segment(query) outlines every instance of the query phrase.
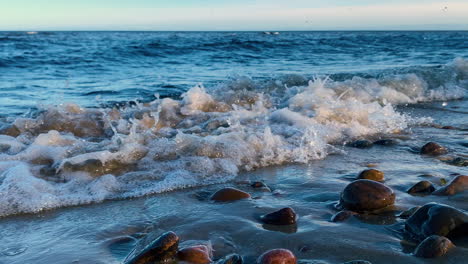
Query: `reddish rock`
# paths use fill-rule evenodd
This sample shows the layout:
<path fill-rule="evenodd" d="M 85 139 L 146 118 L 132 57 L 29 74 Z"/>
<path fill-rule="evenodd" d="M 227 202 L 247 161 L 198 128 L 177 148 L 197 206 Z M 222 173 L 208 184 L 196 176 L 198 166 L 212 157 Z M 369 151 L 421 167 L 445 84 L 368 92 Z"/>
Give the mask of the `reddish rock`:
<path fill-rule="evenodd" d="M 381 182 L 385 181 L 384 180 L 384 173 L 381 171 L 374 169 L 368 169 L 363 171 L 358 175 L 357 179 L 364 179 L 371 180 Z"/>
<path fill-rule="evenodd" d="M 453 243 L 447 238 L 442 236 L 432 235 L 427 238 L 419 244 L 415 251 L 414 255 L 418 257 L 425 258 L 434 258 L 439 257 L 444 255 L 451 249 L 455 247 Z"/>
<path fill-rule="evenodd" d="M 258 258 L 257 263 L 258 264 L 294 264 L 298 263 L 296 258 L 292 252 L 286 249 L 274 249 L 269 251 L 268 251 L 263 254 Z"/>
<path fill-rule="evenodd" d="M 137 250 L 138 247 L 133 251 L 127 257 L 124 262 L 126 264 L 142 264 L 168 262 L 174 259 L 177 253 L 178 248 L 179 238 L 174 232 L 168 232 L 163 234 L 155 240 L 141 250 Z"/>
<path fill-rule="evenodd" d="M 184 248 L 178 251 L 178 258 L 179 260 L 194 264 L 208 264 L 212 262 L 211 257 L 211 251 L 207 246 L 203 245 L 196 245 L 198 246 L 193 246 Z"/>
<path fill-rule="evenodd" d="M 265 224 L 278 225 L 291 225 L 296 223 L 296 215 L 295 211 L 291 208 L 287 207 L 289 208 L 284 208 L 282 209 L 266 215 L 262 216 L 261 219 Z"/>
<path fill-rule="evenodd" d="M 429 142 L 422 147 L 420 153 L 426 155 L 430 155 L 435 156 L 445 154 L 447 153 L 447 149 L 444 147 L 434 142 Z"/>
<path fill-rule="evenodd" d="M 445 196 L 452 195 L 468 190 L 468 176 L 464 175 L 462 175 L 455 177 L 448 185 L 439 189 L 432 194 L 437 195 Z"/>
<path fill-rule="evenodd" d="M 251 198 L 251 195 L 243 191 L 234 188 L 228 187 L 229 188 L 224 188 L 220 190 L 219 190 L 211 196 L 211 200 L 219 202 L 223 202 L 234 201 L 238 200 L 243 199 Z"/>
<path fill-rule="evenodd" d="M 371 211 L 375 210 L 380 209 L 393 204 L 395 200 L 395 194 L 392 189 L 381 183 L 375 181 L 367 180 L 356 180 L 348 185 L 342 192 L 340 202 L 342 206 L 349 210 L 356 211 Z"/>
<path fill-rule="evenodd" d="M 427 181 L 420 181 L 414 185 L 409 189 L 408 189 L 407 193 L 412 194 L 429 194 L 435 191 L 435 188 L 431 182 Z"/>

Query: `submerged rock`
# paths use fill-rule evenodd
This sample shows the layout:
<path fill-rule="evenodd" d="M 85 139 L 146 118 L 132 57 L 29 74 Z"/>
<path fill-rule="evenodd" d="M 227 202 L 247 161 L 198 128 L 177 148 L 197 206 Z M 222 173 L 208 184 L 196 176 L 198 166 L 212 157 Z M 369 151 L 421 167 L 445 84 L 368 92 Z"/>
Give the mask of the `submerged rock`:
<path fill-rule="evenodd" d="M 421 148 L 420 153 L 426 155 L 430 155 L 435 156 L 445 154 L 447 153 L 447 149 L 444 147 L 434 142 L 430 142 L 426 144 Z"/>
<path fill-rule="evenodd" d="M 297 260 L 294 254 L 290 251 L 286 249 L 273 249 L 262 254 L 257 260 L 257 264 L 296 264 Z"/>
<path fill-rule="evenodd" d="M 364 148 L 368 148 L 372 147 L 373 143 L 371 141 L 367 140 L 357 140 L 353 142 L 352 142 L 349 144 L 348 145 L 355 148 L 359 148 L 363 149 Z"/>
<path fill-rule="evenodd" d="M 448 185 L 439 189 L 432 194 L 436 195 L 445 196 L 452 195 L 468 190 L 468 176 L 464 175 L 462 175 L 455 177 Z"/>
<path fill-rule="evenodd" d="M 405 230 L 416 239 L 422 240 L 432 235 L 436 235 L 448 237 L 459 236 L 464 236 L 468 235 L 468 215 L 465 213 L 455 208 L 446 205 L 434 203 L 428 203 L 420 208 L 408 218 L 405 224 Z"/>
<path fill-rule="evenodd" d="M 295 211 L 291 208 L 288 207 L 263 216 L 261 218 L 262 222 L 273 225 L 291 225 L 296 223 L 296 215 Z"/>
<path fill-rule="evenodd" d="M 398 143 L 394 140 L 390 139 L 380 139 L 382 140 L 378 140 L 373 143 L 374 145 L 391 146 L 395 145 Z"/>
<path fill-rule="evenodd" d="M 14 125 L 7 125 L 0 128 L 0 134 L 2 135 L 6 135 L 14 137 L 18 137 L 21 133 L 21 131 Z"/>
<path fill-rule="evenodd" d="M 356 211 L 371 211 L 375 210 L 380 209 L 393 204 L 395 200 L 395 194 L 392 189 L 381 183 L 375 181 L 367 180 L 357 180 L 347 185 L 343 191 L 341 195 L 340 204 L 345 208 L 349 210 Z"/>
<path fill-rule="evenodd" d="M 138 264 L 161 263 L 161 262 L 165 263 L 175 259 L 177 253 L 179 241 L 179 237 L 175 233 L 171 232 L 166 232 L 159 237 L 148 245 L 142 250 L 137 253 L 136 248 L 128 255 L 124 262 L 126 264 Z"/>
<path fill-rule="evenodd" d="M 447 238 L 442 236 L 432 235 L 427 238 L 419 244 L 414 253 L 415 256 L 423 258 L 433 258 L 442 256 L 446 254 L 451 248 L 455 247 L 451 241 Z"/>
<path fill-rule="evenodd" d="M 381 171 L 374 169 L 368 169 L 363 171 L 358 175 L 357 179 L 364 179 L 371 180 L 381 182 L 385 181 L 384 180 L 384 173 Z"/>
<path fill-rule="evenodd" d="M 234 201 L 238 200 L 251 198 L 251 195 L 245 192 L 235 188 L 228 187 L 217 191 L 217 192 L 212 195 L 210 199 L 214 201 L 223 202 Z"/>
<path fill-rule="evenodd" d="M 243 264 L 244 262 L 242 256 L 241 256 L 237 254 L 231 254 L 222 259 L 217 261 L 216 264 Z"/>
<path fill-rule="evenodd" d="M 420 181 L 407 190 L 407 193 L 412 194 L 429 194 L 435 191 L 435 188 L 431 182 L 427 181 Z"/>
<path fill-rule="evenodd" d="M 334 222 L 340 222 L 345 221 L 354 215 L 358 214 L 356 213 L 351 211 L 343 210 L 345 211 L 341 211 L 335 214 L 331 217 L 331 221 Z"/>
<path fill-rule="evenodd" d="M 192 246 L 184 248 L 180 250 L 179 251 L 177 255 L 179 260 L 194 264 L 208 264 L 212 262 L 211 257 L 211 250 L 205 245 L 198 245 L 196 246 Z"/>

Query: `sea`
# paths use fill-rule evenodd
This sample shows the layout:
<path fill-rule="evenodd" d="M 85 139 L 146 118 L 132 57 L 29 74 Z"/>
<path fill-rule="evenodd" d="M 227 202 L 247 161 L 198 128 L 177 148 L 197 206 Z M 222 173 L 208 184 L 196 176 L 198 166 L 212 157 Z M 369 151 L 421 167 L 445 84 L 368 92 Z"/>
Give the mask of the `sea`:
<path fill-rule="evenodd" d="M 0 263 L 121 263 L 141 238 L 173 230 L 185 241 L 209 244 L 213 249 L 213 261 L 230 253 L 239 253 L 250 264 L 265 250 L 279 247 L 288 248 L 296 254 L 301 263 L 340 263 L 355 259 L 365 259 L 375 263 L 428 263 L 411 255 L 415 245 L 404 242 L 391 228 L 403 222 L 396 213 L 429 202 L 441 202 L 467 211 L 468 192 L 452 197 L 412 196 L 405 191 L 419 180 L 428 180 L 439 188 L 458 175 L 468 175 L 468 31 L 370 31 L 246 32 L 102 32 L 0 32 Z M 385 172 L 385 184 L 394 189 L 397 197 L 395 213 L 386 217 L 368 216 L 338 224 L 330 222 L 341 191 L 361 170 L 374 167 Z M 299 215 L 297 230 L 272 230 L 258 223 L 257 215 L 282 207 L 293 207 Z M 207 197 L 221 187 L 236 187 L 252 194 L 252 199 L 231 203 L 212 203 Z M 462 263 L 468 256 L 468 241 L 461 241 L 454 252 L 433 263 Z M 431 140 L 448 148 L 448 154 L 438 157 L 420 156 L 420 147 Z M 270 187 L 267 192 L 249 187 L 252 181 L 261 181 Z M 388 144 L 371 144 L 385 139 Z"/>

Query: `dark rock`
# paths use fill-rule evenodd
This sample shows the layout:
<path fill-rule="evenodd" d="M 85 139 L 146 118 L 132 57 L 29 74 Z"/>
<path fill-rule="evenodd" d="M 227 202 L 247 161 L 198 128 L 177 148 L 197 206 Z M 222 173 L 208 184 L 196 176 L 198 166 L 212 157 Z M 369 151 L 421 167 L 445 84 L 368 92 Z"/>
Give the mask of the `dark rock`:
<path fill-rule="evenodd" d="M 403 219 L 407 219 L 415 212 L 421 207 L 419 206 L 415 206 L 417 207 L 413 207 L 405 211 L 401 212 L 398 216 L 398 217 Z"/>
<path fill-rule="evenodd" d="M 440 128 L 450 130 L 456 129 L 456 127 L 452 126 L 444 126 Z"/>
<path fill-rule="evenodd" d="M 363 171 L 358 175 L 357 179 L 364 179 L 376 181 L 380 182 L 384 181 L 384 173 L 381 171 L 374 169 L 368 169 Z"/>
<path fill-rule="evenodd" d="M 427 238 L 419 244 L 415 251 L 414 255 L 418 257 L 425 258 L 433 258 L 442 256 L 446 254 L 451 248 L 455 247 L 451 241 L 447 238 L 442 236 L 432 235 Z"/>
<path fill-rule="evenodd" d="M 468 166 L 468 159 L 460 157 L 457 157 L 451 160 L 447 161 L 448 164 L 461 167 L 465 167 Z"/>
<path fill-rule="evenodd" d="M 261 255 L 257 260 L 257 264 L 296 264 L 297 260 L 294 254 L 290 251 L 286 249 L 275 249 L 268 251 Z"/>
<path fill-rule="evenodd" d="M 430 155 L 435 156 L 445 154 L 447 153 L 447 149 L 444 147 L 434 142 L 429 142 L 422 147 L 420 153 L 426 155 Z"/>
<path fill-rule="evenodd" d="M 177 255 L 179 260 L 194 264 L 208 264 L 212 262 L 211 257 L 211 251 L 207 246 L 203 245 L 199 245 L 195 246 L 192 246 L 184 248 L 180 250 L 179 251 Z"/>
<path fill-rule="evenodd" d="M 427 181 L 420 181 L 407 190 L 407 193 L 412 194 L 429 194 L 436 190 L 435 189 L 435 188 L 431 182 Z"/>
<path fill-rule="evenodd" d="M 231 254 L 222 259 L 217 261 L 216 264 L 242 264 L 244 263 L 243 260 L 242 256 L 241 256 L 237 254 Z"/>
<path fill-rule="evenodd" d="M 177 252 L 178 248 L 179 238 L 175 233 L 171 232 L 166 232 L 158 238 L 145 247 L 141 251 L 137 251 L 138 247 L 133 250 L 127 257 L 124 262 L 126 264 L 142 264 L 166 262 L 175 259 Z"/>
<path fill-rule="evenodd" d="M 468 190 L 468 176 L 462 175 L 455 177 L 449 184 L 439 189 L 432 194 L 436 195 L 445 196 L 452 195 Z"/>
<path fill-rule="evenodd" d="M 381 183 L 375 181 L 367 180 L 357 180 L 347 185 L 343 191 L 341 195 L 340 204 L 349 210 L 356 211 L 372 211 L 378 209 L 380 209 L 393 204 L 395 200 L 395 194 L 393 190 Z"/>
<path fill-rule="evenodd" d="M 371 141 L 367 140 L 357 140 L 353 142 L 352 142 L 349 144 L 347 144 L 351 147 L 365 149 L 363 148 L 368 148 L 372 147 L 373 143 Z"/>
<path fill-rule="evenodd" d="M 234 201 L 238 200 L 243 199 L 251 198 L 251 195 L 243 191 L 234 188 L 228 187 L 229 188 L 224 188 L 220 190 L 219 190 L 211 196 L 211 200 L 219 202 L 223 202 Z"/>
<path fill-rule="evenodd" d="M 395 145 L 398 143 L 394 140 L 390 139 L 381 139 L 383 140 L 378 140 L 373 143 L 374 145 L 391 146 Z"/>
<path fill-rule="evenodd" d="M 263 216 L 261 218 L 262 222 L 273 225 L 291 225 L 296 223 L 296 215 L 295 211 L 291 208 L 288 207 Z"/>
<path fill-rule="evenodd" d="M 446 205 L 434 203 L 428 203 L 417 210 L 408 218 L 405 224 L 405 230 L 414 238 L 418 240 L 422 240 L 432 235 L 436 235 L 448 237 L 460 236 L 464 236 L 468 235 L 468 215 L 457 209 Z"/>
<path fill-rule="evenodd" d="M 356 213 L 351 211 L 343 210 L 345 211 L 341 211 L 335 214 L 331 217 L 331 221 L 334 222 L 340 222 L 345 221 L 351 217 L 351 216 L 356 215 Z"/>

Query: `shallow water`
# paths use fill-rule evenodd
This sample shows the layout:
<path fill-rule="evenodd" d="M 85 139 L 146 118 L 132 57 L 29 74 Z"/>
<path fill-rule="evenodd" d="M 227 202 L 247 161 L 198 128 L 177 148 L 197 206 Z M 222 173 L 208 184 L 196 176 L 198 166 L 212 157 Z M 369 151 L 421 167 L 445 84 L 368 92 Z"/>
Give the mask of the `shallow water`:
<path fill-rule="evenodd" d="M 184 33 L 62 32 L 32 35 L 2 31 L 0 60 L 3 116 L 0 122 L 0 171 L 0 263 L 120 263 L 141 237 L 173 230 L 185 241 L 198 240 L 212 243 L 216 259 L 232 252 L 243 254 L 248 264 L 267 249 L 282 247 L 292 250 L 303 263 L 339 263 L 355 259 L 364 259 L 377 263 L 431 263 L 411 256 L 414 244 L 401 242 L 401 219 L 395 216 L 406 209 L 434 201 L 468 210 L 466 192 L 450 197 L 409 195 L 405 191 L 419 180 L 428 180 L 438 187 L 458 174 L 468 174 L 468 168 L 450 163 L 456 158 L 468 159 L 468 63 L 465 45 L 467 32 L 297 32 L 266 36 L 260 33 Z M 396 207 L 386 215 L 354 217 L 343 223 L 330 223 L 340 191 L 368 166 L 385 172 L 386 182 L 397 194 Z M 257 216 L 287 206 L 294 208 L 299 216 L 297 229 L 272 230 L 258 221 Z M 252 193 L 254 199 L 222 204 L 211 203 L 206 197 L 223 186 L 233 186 Z M 457 249 L 432 263 L 461 263 L 468 255 L 468 241 L 456 241 Z M 429 141 L 435 141 L 449 148 L 449 154 L 437 158 L 418 155 L 419 148 Z M 359 149 L 346 146 L 355 139 L 395 139 L 396 145 Z M 274 192 L 262 192 L 251 188 L 247 182 L 262 179 Z M 53 82 L 71 79 L 66 89 L 58 88 Z M 151 81 L 156 71 L 163 81 L 156 85 Z"/>

